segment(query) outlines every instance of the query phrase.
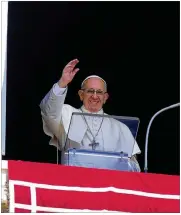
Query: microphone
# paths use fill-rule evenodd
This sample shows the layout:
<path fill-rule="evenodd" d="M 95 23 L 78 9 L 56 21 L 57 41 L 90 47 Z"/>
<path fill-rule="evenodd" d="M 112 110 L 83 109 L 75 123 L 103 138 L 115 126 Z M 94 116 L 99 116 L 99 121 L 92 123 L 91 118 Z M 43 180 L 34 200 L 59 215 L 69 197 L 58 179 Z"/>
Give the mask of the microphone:
<path fill-rule="evenodd" d="M 180 106 L 180 103 L 177 103 L 175 104 L 162 109 L 154 114 L 154 115 L 151 119 L 147 128 L 146 136 L 145 147 L 145 155 L 144 168 L 145 174 L 148 170 L 148 162 L 147 158 L 148 150 L 148 141 L 149 131 L 152 123 L 156 116 L 165 111 L 176 107 Z"/>

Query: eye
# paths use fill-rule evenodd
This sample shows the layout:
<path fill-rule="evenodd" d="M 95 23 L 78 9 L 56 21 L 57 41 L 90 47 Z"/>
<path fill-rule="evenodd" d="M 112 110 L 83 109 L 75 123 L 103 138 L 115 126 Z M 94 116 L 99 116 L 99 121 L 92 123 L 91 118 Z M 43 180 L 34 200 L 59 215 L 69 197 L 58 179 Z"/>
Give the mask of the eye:
<path fill-rule="evenodd" d="M 94 94 L 94 90 L 93 89 L 89 89 L 88 88 L 87 93 Z"/>
<path fill-rule="evenodd" d="M 103 91 L 99 90 L 97 90 L 97 94 L 102 95 L 103 93 Z"/>

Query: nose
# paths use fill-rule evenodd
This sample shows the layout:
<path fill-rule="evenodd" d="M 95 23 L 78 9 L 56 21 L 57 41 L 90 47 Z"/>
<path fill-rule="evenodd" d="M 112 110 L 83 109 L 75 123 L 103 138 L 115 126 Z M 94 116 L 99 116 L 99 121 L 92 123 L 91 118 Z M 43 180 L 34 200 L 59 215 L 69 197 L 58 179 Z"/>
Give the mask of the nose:
<path fill-rule="evenodd" d="M 95 100 L 97 97 L 98 97 L 96 92 L 95 90 L 92 96 Z"/>

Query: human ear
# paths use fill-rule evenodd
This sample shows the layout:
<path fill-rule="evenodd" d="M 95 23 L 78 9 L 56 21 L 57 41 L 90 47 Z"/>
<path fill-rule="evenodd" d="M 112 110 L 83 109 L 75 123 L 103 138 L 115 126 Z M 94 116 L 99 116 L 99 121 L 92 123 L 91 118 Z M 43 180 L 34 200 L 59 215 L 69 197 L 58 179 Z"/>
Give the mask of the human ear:
<path fill-rule="evenodd" d="M 83 101 L 83 90 L 79 90 L 78 93 L 80 100 Z"/>
<path fill-rule="evenodd" d="M 109 97 L 109 94 L 107 93 L 105 93 L 104 96 L 104 105 Z"/>

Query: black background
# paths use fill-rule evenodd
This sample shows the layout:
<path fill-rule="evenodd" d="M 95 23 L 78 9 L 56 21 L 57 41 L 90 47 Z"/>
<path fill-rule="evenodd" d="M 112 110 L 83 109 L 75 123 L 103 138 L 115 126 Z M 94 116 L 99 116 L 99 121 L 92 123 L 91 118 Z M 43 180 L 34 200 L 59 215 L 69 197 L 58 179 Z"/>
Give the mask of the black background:
<path fill-rule="evenodd" d="M 180 70 L 179 57 L 180 37 L 179 33 L 180 7 L 179 2 L 10 2 L 8 14 L 8 39 L 7 80 L 7 105 L 6 154 L 5 159 L 9 159 L 56 163 L 56 149 L 48 144 L 50 138 L 43 133 L 39 105 L 42 99 L 56 81 L 60 78 L 63 67 L 72 59 L 78 58 L 80 70 L 69 87 L 66 103 L 78 108 L 80 104 L 77 92 L 83 79 L 91 74 L 101 75 L 107 82 L 110 98 L 104 109 L 106 113 L 123 116 L 133 116 L 141 118 L 137 141 L 143 153 L 138 158 L 143 171 L 144 161 L 144 150 L 146 131 L 149 121 L 155 112 L 165 107 L 179 102 L 179 80 Z M 179 160 L 180 152 L 180 146 L 179 122 L 180 116 L 179 107 L 163 113 L 155 119 L 152 125 L 149 138 L 148 162 L 149 172 L 169 174 L 179 174 L 180 164 Z"/>

